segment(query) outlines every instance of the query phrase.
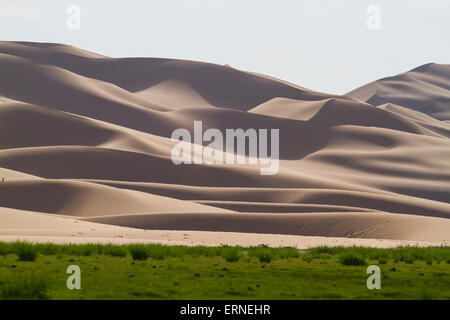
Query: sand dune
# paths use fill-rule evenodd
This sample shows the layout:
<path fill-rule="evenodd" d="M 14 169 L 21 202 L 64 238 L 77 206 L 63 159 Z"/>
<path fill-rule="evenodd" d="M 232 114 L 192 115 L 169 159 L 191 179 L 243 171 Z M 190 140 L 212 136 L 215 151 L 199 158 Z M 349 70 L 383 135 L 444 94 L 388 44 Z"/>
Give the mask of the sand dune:
<path fill-rule="evenodd" d="M 352 212 L 340 213 L 321 213 L 316 212 L 312 213 L 293 214 L 269 213 L 260 214 L 252 213 L 228 214 L 146 214 L 126 216 L 122 215 L 82 218 L 86 221 L 137 228 L 160 230 L 191 230 L 252 233 L 283 234 L 313 236 L 344 237 L 386 239 L 405 239 L 417 241 L 429 241 L 444 242 L 448 240 L 448 230 L 450 223 L 448 219 L 417 217 L 379 213 Z"/>
<path fill-rule="evenodd" d="M 288 203 L 292 205 L 298 204 L 316 208 L 320 206 L 337 206 L 349 208 L 350 211 L 376 211 L 445 217 L 449 216 L 448 204 L 442 202 L 377 190 L 366 192 L 351 190 L 346 190 L 306 188 L 279 188 L 217 187 L 192 186 L 169 184 L 96 180 L 92 182 L 105 184 L 119 188 L 131 189 L 185 200 L 201 202 L 208 201 L 225 202 L 247 203 L 260 207 L 262 202 L 268 206 L 279 205 L 283 207 Z M 329 211 L 324 209 L 314 211 Z"/>
<path fill-rule="evenodd" d="M 0 241 L 28 241 L 44 243 L 113 243 L 117 244 L 132 243 L 159 243 L 169 245 L 229 245 L 254 246 L 262 244 L 273 246 L 292 246 L 304 249 L 321 245 L 342 246 L 353 246 L 390 247 L 410 245 L 415 246 L 434 246 L 437 242 L 376 239 L 370 239 L 335 237 L 303 236 L 280 234 L 243 233 L 230 232 L 155 230 L 146 230 L 88 222 L 60 216 L 6 208 L 0 208 L 0 213 L 4 223 L 0 225 Z"/>
<path fill-rule="evenodd" d="M 400 75 L 379 80 L 341 96 L 317 92 L 272 77 L 207 63 L 155 58 L 111 58 L 69 46 L 48 43 L 0 42 L 0 67 L 4 76 L 0 84 L 0 180 L 0 237 L 26 236 L 94 239 L 139 239 L 143 241 L 169 241 L 162 234 L 171 233 L 174 241 L 190 242 L 181 235 L 189 232 L 195 243 L 220 244 L 220 238 L 229 244 L 253 244 L 267 237 L 272 245 L 281 245 L 284 238 L 301 247 L 301 242 L 316 243 L 311 237 L 334 237 L 330 243 L 383 245 L 370 239 L 390 239 L 389 245 L 400 244 L 407 240 L 442 244 L 450 240 L 450 66 L 428 64 Z M 275 176 L 260 175 L 260 167 L 248 164 L 200 164 L 175 166 L 171 159 L 171 151 L 175 143 L 170 139 L 172 131 L 178 128 L 192 129 L 195 120 L 202 120 L 202 128 L 280 129 L 280 168 Z M 342 240 L 336 241 L 336 237 L 365 239 Z"/>
<path fill-rule="evenodd" d="M 60 214 L 80 217 L 119 214 L 129 214 L 145 212 L 160 213 L 176 213 L 188 211 L 213 213 L 218 212 L 232 212 L 232 211 L 204 205 L 136 191 L 113 188 L 107 186 L 85 182 L 50 180 L 29 180 L 11 181 L 0 186 L 0 206 L 25 210 Z"/>
<path fill-rule="evenodd" d="M 449 106 L 450 100 L 450 86 L 448 77 L 450 72 L 450 66 L 430 63 L 416 68 L 410 71 L 394 76 L 381 79 L 349 92 L 347 96 L 361 100 L 376 106 L 388 103 L 397 104 L 429 115 L 439 120 L 450 120 L 450 114 Z"/>

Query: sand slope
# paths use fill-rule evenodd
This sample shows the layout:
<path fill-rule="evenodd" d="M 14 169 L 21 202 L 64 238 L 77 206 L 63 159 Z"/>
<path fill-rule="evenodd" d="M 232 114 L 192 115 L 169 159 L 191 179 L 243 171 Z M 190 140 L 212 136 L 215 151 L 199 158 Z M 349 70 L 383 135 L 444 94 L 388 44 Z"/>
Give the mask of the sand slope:
<path fill-rule="evenodd" d="M 281 245 L 279 235 L 296 237 L 309 236 L 447 242 L 450 238 L 450 66 L 429 64 L 400 75 L 376 81 L 342 96 L 320 93 L 267 76 L 201 62 L 151 58 L 111 58 L 69 46 L 48 43 L 0 42 L 0 182 L 0 228 L 2 235 L 71 236 L 70 225 L 81 223 L 89 230 L 97 226 L 101 233 L 89 232 L 89 238 L 101 238 L 133 233 L 135 239 L 150 239 L 135 229 L 198 231 L 198 243 L 216 243 L 220 240 L 207 233 L 213 231 L 227 239 L 226 243 L 252 243 L 264 235 Z M 280 129 L 280 168 L 278 174 L 271 176 L 260 175 L 259 166 L 247 164 L 233 165 L 174 165 L 170 156 L 174 143 L 169 139 L 173 130 L 179 128 L 193 129 L 194 120 L 202 120 L 204 128 Z M 161 240 L 160 234 L 153 233 L 152 240 Z M 292 238 L 295 243 L 312 239 Z"/>
<path fill-rule="evenodd" d="M 381 79 L 349 92 L 347 96 L 361 100 L 376 106 L 388 103 L 393 103 L 415 110 L 422 112 L 439 120 L 450 120 L 450 114 L 449 106 L 450 102 L 450 85 L 449 81 L 450 65 L 444 65 L 429 63 L 416 68 L 410 71 L 394 76 Z"/>

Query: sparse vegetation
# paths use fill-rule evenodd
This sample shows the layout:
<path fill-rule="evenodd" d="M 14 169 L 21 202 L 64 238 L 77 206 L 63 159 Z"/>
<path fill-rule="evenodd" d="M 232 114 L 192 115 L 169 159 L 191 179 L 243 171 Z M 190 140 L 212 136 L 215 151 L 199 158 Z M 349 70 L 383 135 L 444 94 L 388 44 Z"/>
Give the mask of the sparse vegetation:
<path fill-rule="evenodd" d="M 300 251 L 295 248 L 270 248 L 264 245 L 249 247 L 166 246 L 155 244 L 108 245 L 70 245 L 11 243 L 0 243 L 0 299 L 7 299 L 240 299 L 450 299 L 450 270 L 446 262 L 450 262 L 450 247 L 418 248 L 411 247 L 387 249 L 380 249 L 357 247 L 318 247 Z M 366 286 L 367 273 L 364 264 L 379 264 L 382 272 L 382 290 L 368 290 Z M 82 290 L 67 290 L 65 283 L 67 279 L 66 268 L 74 264 L 80 266 L 82 273 Z"/>

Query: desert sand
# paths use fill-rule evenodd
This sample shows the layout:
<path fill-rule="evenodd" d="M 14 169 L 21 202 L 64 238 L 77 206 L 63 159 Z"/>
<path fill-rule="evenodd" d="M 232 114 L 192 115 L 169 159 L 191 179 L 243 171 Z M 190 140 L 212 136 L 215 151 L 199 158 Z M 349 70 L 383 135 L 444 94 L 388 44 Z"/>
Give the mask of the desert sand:
<path fill-rule="evenodd" d="M 0 42 L 0 240 L 12 241 L 18 239 L 42 242 L 150 242 L 193 245 L 290 245 L 302 248 L 320 245 L 361 245 L 383 247 L 403 245 L 446 245 L 450 240 L 450 65 L 426 64 L 405 73 L 373 82 L 342 96 L 316 92 L 272 77 L 209 63 L 157 58 L 111 58 L 67 45 L 23 42 Z M 171 150 L 176 143 L 170 139 L 173 129 L 184 128 L 192 131 L 194 120 L 201 120 L 204 128 L 280 129 L 280 168 L 276 175 L 260 175 L 259 166 L 247 164 L 209 164 L 175 165 L 171 159 Z"/>

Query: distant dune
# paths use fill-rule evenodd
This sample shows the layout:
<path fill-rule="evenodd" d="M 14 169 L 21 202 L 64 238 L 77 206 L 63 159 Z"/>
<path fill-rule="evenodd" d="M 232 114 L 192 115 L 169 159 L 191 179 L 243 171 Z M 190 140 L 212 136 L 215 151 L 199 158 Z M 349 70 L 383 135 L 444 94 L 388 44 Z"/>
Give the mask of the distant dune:
<path fill-rule="evenodd" d="M 289 244 L 316 243 L 311 237 L 329 237 L 331 244 L 351 244 L 386 245 L 371 239 L 391 239 L 396 246 L 401 240 L 437 244 L 450 242 L 450 65 L 427 64 L 405 73 L 373 82 L 342 96 L 320 93 L 267 76 L 202 62 L 149 58 L 111 58 L 66 45 L 22 42 L 0 42 L 0 191 L 0 238 L 31 236 L 54 238 L 124 239 L 171 240 L 164 238 L 165 230 L 181 243 L 191 241 L 179 235 L 188 232 L 195 243 L 210 244 L 230 243 L 253 244 L 258 241 L 280 246 L 284 237 Z M 277 175 L 260 175 L 259 167 L 247 164 L 212 165 L 202 164 L 176 166 L 171 159 L 171 151 L 175 143 L 170 139 L 172 131 L 178 128 L 193 130 L 194 120 L 202 120 L 204 128 L 280 129 L 280 169 Z M 357 243 L 344 238 L 358 238 Z"/>
<path fill-rule="evenodd" d="M 439 120 L 450 120 L 450 82 L 449 78 L 450 70 L 450 65 L 446 65 L 430 63 L 416 68 L 410 71 L 394 76 L 381 79 L 354 90 L 347 94 L 347 96 L 361 100 L 376 106 L 388 103 L 396 104 L 411 109 L 418 111 L 431 116 Z"/>

